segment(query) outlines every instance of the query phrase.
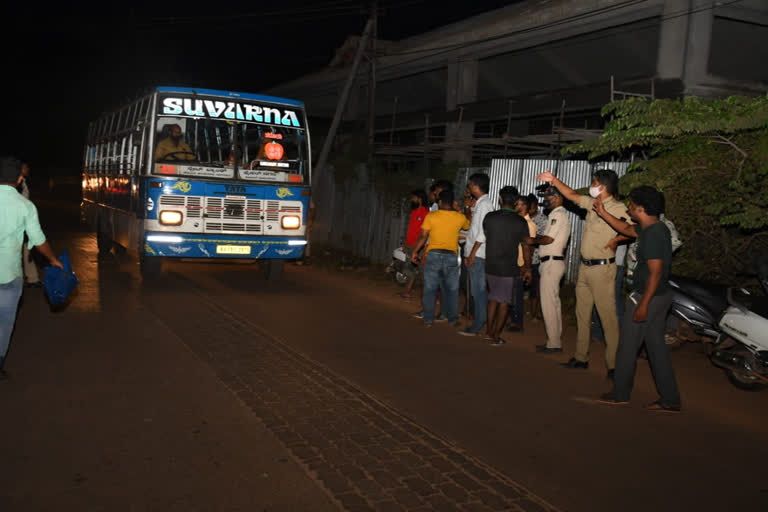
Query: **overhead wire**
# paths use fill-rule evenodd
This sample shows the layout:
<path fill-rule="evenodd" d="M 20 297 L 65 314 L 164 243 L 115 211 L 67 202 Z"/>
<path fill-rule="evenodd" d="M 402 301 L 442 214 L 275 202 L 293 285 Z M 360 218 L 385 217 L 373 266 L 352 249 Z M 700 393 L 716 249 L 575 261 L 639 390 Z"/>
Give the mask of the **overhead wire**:
<path fill-rule="evenodd" d="M 317 4 L 309 7 L 266 11 L 225 14 L 210 14 L 195 16 L 184 16 L 178 17 L 174 16 L 153 18 L 137 25 L 142 26 L 154 26 L 161 27 L 186 24 L 190 25 L 227 20 L 237 22 L 250 20 L 254 18 L 261 19 L 277 16 L 281 17 L 308 14 L 320 14 L 334 12 L 350 13 L 355 12 L 363 12 L 360 3 L 355 0 L 339 0 L 339 1 Z M 284 22 L 292 20 L 283 19 Z"/>

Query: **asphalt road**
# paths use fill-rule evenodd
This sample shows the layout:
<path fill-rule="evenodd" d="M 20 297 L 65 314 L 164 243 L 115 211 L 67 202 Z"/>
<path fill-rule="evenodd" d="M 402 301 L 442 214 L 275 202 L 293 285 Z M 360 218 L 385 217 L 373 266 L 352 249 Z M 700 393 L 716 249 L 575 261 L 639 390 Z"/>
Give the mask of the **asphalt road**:
<path fill-rule="evenodd" d="M 564 370 L 556 364 L 566 358 L 534 354 L 533 345 L 543 339 L 542 325 L 529 322 L 524 334 L 510 335 L 507 346 L 493 348 L 478 338 L 463 338 L 445 324 L 427 331 L 408 315 L 417 305 L 397 299 L 395 285 L 358 274 L 289 265 L 281 283 L 261 281 L 255 264 L 171 262 L 159 279 L 144 283 L 130 255 L 96 258 L 94 237 L 74 225 L 72 209 L 43 211 L 56 247 L 69 247 L 83 285 L 67 311 L 51 314 L 35 290 L 26 295 L 8 364 L 13 379 L 0 383 L 0 400 L 11 413 L 0 422 L 3 464 L 0 468 L 0 497 L 15 510 L 71 509 L 90 503 L 85 509 L 136 510 L 324 510 L 335 507 L 351 510 L 673 510 L 768 509 L 768 487 L 761 472 L 768 453 L 768 392 L 748 393 L 734 389 L 694 344 L 672 354 L 686 411 L 679 415 L 654 414 L 639 407 L 656 397 L 647 364 L 640 363 L 632 405 L 620 409 L 598 405 L 591 399 L 608 389 L 600 347 L 595 347 L 590 370 Z M 566 332 L 566 352 L 572 350 L 575 328 Z"/>

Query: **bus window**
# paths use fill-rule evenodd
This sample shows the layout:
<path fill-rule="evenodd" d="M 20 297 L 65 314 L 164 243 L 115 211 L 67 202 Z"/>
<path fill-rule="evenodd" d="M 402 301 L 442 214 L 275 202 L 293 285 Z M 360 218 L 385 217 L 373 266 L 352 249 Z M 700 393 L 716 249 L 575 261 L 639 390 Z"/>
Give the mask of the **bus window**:
<path fill-rule="evenodd" d="M 155 162 L 162 162 L 185 161 L 194 161 L 198 160 L 197 155 L 186 141 L 190 133 L 184 131 L 184 126 L 187 124 L 185 119 L 164 118 L 158 121 L 158 130 L 157 139 L 158 141 L 155 152 Z"/>

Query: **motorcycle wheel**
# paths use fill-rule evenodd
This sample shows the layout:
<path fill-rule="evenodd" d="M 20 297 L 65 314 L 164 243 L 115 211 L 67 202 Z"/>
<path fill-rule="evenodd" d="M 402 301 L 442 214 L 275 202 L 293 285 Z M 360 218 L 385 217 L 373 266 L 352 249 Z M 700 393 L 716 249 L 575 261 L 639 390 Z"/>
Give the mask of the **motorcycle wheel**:
<path fill-rule="evenodd" d="M 747 375 L 743 372 L 739 372 L 732 370 L 726 370 L 727 377 L 731 384 L 740 389 L 746 391 L 758 391 L 762 386 L 760 382 L 756 379 Z"/>
<path fill-rule="evenodd" d="M 408 276 L 401 272 L 394 272 L 393 276 L 395 281 L 398 285 L 403 286 L 408 282 Z"/>
<path fill-rule="evenodd" d="M 679 337 L 678 332 L 681 321 L 676 317 L 670 314 L 667 318 L 666 323 L 666 327 L 664 336 L 665 344 L 670 352 L 678 349 L 683 345 L 683 340 Z"/>

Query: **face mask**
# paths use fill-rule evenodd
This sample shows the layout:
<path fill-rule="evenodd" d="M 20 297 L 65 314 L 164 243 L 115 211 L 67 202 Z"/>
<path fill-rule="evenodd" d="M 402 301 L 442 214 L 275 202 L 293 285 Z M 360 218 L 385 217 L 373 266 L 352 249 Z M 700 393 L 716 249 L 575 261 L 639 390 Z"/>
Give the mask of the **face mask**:
<path fill-rule="evenodd" d="M 414 210 L 418 209 L 420 205 L 420 203 L 418 202 L 411 202 L 410 205 L 411 209 Z"/>
<path fill-rule="evenodd" d="M 590 187 L 589 192 L 589 193 L 592 198 L 598 198 L 601 192 L 602 185 L 595 187 Z"/>

